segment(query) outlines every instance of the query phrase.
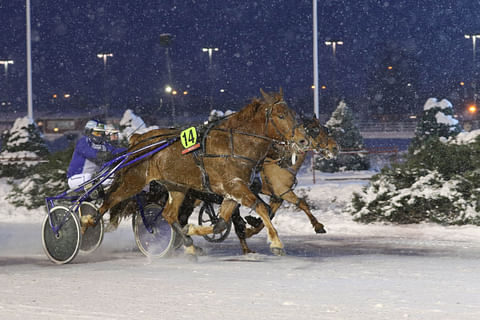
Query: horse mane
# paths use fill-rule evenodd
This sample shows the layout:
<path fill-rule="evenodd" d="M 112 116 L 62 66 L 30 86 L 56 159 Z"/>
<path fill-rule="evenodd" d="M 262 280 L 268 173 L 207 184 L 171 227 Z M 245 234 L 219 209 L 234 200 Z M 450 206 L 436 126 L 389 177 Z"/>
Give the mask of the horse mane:
<path fill-rule="evenodd" d="M 263 105 L 262 101 L 256 98 L 254 98 L 251 103 L 234 114 L 227 120 L 230 128 L 237 128 L 243 125 L 247 122 L 252 120 L 258 112 L 262 105 Z"/>

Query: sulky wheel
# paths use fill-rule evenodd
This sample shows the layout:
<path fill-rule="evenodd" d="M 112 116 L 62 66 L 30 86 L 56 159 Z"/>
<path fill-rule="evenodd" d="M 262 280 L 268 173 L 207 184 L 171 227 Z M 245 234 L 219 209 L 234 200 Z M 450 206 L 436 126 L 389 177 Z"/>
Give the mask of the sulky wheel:
<path fill-rule="evenodd" d="M 214 225 L 218 222 L 219 218 L 217 213 L 220 206 L 217 204 L 207 202 L 203 202 L 202 206 L 199 211 L 198 220 L 199 225 Z M 210 242 L 218 243 L 224 241 L 228 236 L 230 232 L 232 224 L 230 220 L 227 224 L 227 228 L 223 231 L 221 233 L 204 235 L 204 239 Z"/>
<path fill-rule="evenodd" d="M 82 238 L 80 221 L 78 215 L 72 212 L 67 208 L 62 206 L 56 206 L 50 210 L 50 214 L 46 214 L 42 227 L 42 244 L 47 257 L 53 262 L 59 264 L 66 264 L 73 260 L 79 251 Z"/>
<path fill-rule="evenodd" d="M 135 238 L 138 247 L 145 256 L 149 256 L 162 257 L 170 253 L 174 248 L 176 234 L 162 215 L 163 207 L 157 204 L 147 204 L 144 208 L 145 223 L 142 218 L 141 213 L 137 211 L 134 215 L 132 221 Z"/>
<path fill-rule="evenodd" d="M 88 227 L 82 236 L 82 239 L 80 248 L 81 252 L 86 253 L 90 253 L 94 251 L 99 247 L 103 240 L 104 232 L 104 224 L 103 219 L 100 219 L 96 226 Z M 97 209 L 94 204 L 88 202 L 84 202 L 80 205 L 79 212 L 80 217 L 86 215 L 90 215 L 95 217 L 97 213 Z"/>

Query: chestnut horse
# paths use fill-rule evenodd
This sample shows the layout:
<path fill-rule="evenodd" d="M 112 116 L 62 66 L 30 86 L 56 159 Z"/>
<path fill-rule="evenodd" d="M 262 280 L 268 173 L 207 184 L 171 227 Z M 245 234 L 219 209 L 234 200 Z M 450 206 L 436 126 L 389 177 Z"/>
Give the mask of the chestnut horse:
<path fill-rule="evenodd" d="M 273 219 L 276 212 L 283 202 L 286 201 L 295 205 L 300 209 L 303 210 L 309 219 L 316 233 L 326 233 L 323 224 L 320 223 L 311 212 L 309 207 L 305 200 L 298 197 L 293 190 L 297 183 L 296 175 L 306 158 L 307 153 L 301 153 L 296 160 L 295 163 L 283 164 L 277 160 L 267 157 L 259 174 L 262 182 L 261 194 L 270 196 L 270 200 L 269 204 L 271 208 L 270 218 Z M 328 159 L 333 158 L 338 154 L 338 146 L 335 140 L 330 136 L 327 128 L 321 125 L 318 119 L 314 118 L 303 122 L 308 135 L 313 139 L 312 147 L 324 157 Z M 252 252 L 247 246 L 246 239 L 256 234 L 262 230 L 264 226 L 260 219 L 249 216 L 245 219 L 255 226 L 245 230 L 245 223 L 241 221 L 239 216 L 235 216 L 232 220 L 244 254 Z M 288 154 L 281 157 L 285 160 L 290 158 Z"/>
<path fill-rule="evenodd" d="M 194 254 L 196 249 L 190 236 L 221 232 L 226 226 L 225 221 L 229 221 L 232 211 L 238 204 L 255 209 L 267 229 L 271 250 L 274 254 L 283 255 L 284 249 L 277 232 L 271 223 L 266 205 L 259 201 L 249 188 L 252 173 L 264 160 L 269 151 L 274 147 L 285 148 L 292 143 L 293 147 L 307 149 L 309 142 L 304 127 L 297 125 L 295 113 L 284 102 L 282 92 L 270 95 L 261 90 L 263 100 L 255 99 L 246 107 L 215 125 L 206 129 L 201 138 L 201 148 L 189 153 L 182 154 L 183 147 L 177 140 L 165 149 L 152 155 L 148 158 L 121 169 L 115 176 L 114 182 L 109 189 L 97 217 L 88 216 L 82 217 L 82 227 L 94 225 L 104 213 L 120 202 L 138 193 L 153 180 L 165 186 L 169 192 L 169 199 L 163 212 L 165 219 L 182 237 L 187 253 Z M 188 190 L 194 190 L 202 193 L 222 195 L 223 199 L 219 214 L 222 219 L 217 225 L 208 227 L 189 225 L 182 229 L 178 221 L 178 210 Z M 145 135 L 146 144 L 162 140 L 164 137 L 156 137 L 150 132 Z M 129 150 L 133 150 L 142 146 L 141 142 Z"/>

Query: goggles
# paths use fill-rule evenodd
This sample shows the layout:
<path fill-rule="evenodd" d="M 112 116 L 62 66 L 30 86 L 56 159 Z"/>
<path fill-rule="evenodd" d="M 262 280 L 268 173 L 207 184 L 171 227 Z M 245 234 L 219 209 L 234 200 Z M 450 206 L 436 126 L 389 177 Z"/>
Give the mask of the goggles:
<path fill-rule="evenodd" d="M 92 131 L 92 135 L 98 137 L 102 137 L 104 136 L 104 132 L 102 131 Z"/>

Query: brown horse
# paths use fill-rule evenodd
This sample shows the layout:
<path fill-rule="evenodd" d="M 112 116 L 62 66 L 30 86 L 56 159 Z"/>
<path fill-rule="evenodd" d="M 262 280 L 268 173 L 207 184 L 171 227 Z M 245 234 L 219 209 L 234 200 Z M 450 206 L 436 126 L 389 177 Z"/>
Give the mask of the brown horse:
<path fill-rule="evenodd" d="M 283 165 L 277 160 L 268 157 L 264 162 L 260 175 L 262 183 L 262 187 L 260 193 L 265 195 L 270 196 L 270 204 L 271 210 L 270 217 L 273 218 L 276 212 L 284 201 L 294 204 L 300 209 L 303 210 L 309 219 L 316 233 L 326 233 L 324 226 L 315 217 L 311 212 L 308 205 L 305 200 L 298 197 L 293 190 L 297 183 L 296 174 L 306 159 L 307 153 L 300 153 L 295 162 L 288 165 Z M 325 158 L 334 158 L 338 153 L 338 146 L 335 140 L 329 134 L 328 129 L 321 125 L 318 119 L 314 118 L 305 122 L 305 127 L 307 134 L 313 138 L 313 142 L 312 147 Z M 245 230 L 245 223 L 240 222 L 238 216 L 233 219 L 235 230 L 240 241 L 242 248 L 244 254 L 252 252 L 247 246 L 246 239 L 256 234 L 262 230 L 264 226 L 262 222 L 253 217 L 247 216 L 247 221 L 251 222 L 255 226 Z M 288 155 L 279 158 L 289 159 Z"/>
<path fill-rule="evenodd" d="M 133 164 L 119 171 L 102 204 L 98 211 L 99 217 L 82 217 L 82 226 L 93 225 L 104 213 L 118 203 L 140 192 L 144 186 L 155 180 L 165 186 L 169 192 L 169 199 L 163 212 L 164 217 L 173 228 L 182 235 L 187 253 L 196 253 L 190 235 L 202 235 L 215 232 L 221 232 L 230 218 L 232 210 L 239 204 L 255 209 L 268 231 L 268 237 L 271 242 L 270 248 L 274 254 L 284 254 L 283 245 L 269 218 L 267 207 L 262 203 L 257 201 L 257 197 L 249 189 L 252 173 L 263 161 L 268 153 L 274 146 L 282 148 L 291 145 L 297 148 L 307 148 L 309 140 L 303 127 L 297 125 L 295 113 L 286 105 L 281 91 L 272 95 L 267 94 L 261 90 L 263 100 L 254 99 L 251 104 L 212 127 L 207 128 L 201 139 L 201 149 L 182 155 L 182 146 L 177 140 L 167 148 L 151 156 L 147 159 Z M 222 195 L 223 199 L 219 215 L 223 219 L 218 225 L 205 227 L 188 225 L 183 230 L 178 222 L 178 210 L 188 190 L 194 190 L 202 193 Z M 147 144 L 164 139 L 164 137 L 154 137 L 154 133 L 149 132 L 145 137 L 149 137 Z M 140 148 L 140 144 L 130 150 Z"/>

